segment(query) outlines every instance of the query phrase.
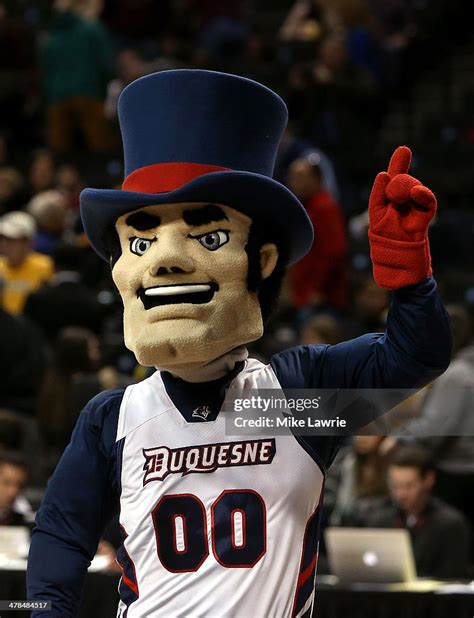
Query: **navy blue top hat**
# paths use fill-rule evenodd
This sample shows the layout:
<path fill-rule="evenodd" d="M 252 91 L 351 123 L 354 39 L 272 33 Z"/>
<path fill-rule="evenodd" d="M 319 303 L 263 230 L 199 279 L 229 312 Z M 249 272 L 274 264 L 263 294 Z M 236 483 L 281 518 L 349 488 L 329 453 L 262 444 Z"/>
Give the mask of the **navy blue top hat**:
<path fill-rule="evenodd" d="M 313 242 L 313 227 L 302 204 L 286 187 L 272 178 L 278 145 L 287 122 L 287 109 L 282 99 L 267 87 L 246 78 L 205 70 L 182 69 L 166 71 L 145 76 L 128 85 L 120 96 L 118 107 L 120 125 L 123 139 L 126 176 L 121 190 L 84 189 L 81 194 L 81 214 L 86 232 L 95 251 L 107 261 L 108 257 L 104 242 L 104 233 L 122 215 L 144 206 L 183 202 L 203 202 L 218 203 L 232 207 L 255 219 L 271 221 L 281 226 L 288 238 L 290 263 L 295 262 L 306 254 Z"/>

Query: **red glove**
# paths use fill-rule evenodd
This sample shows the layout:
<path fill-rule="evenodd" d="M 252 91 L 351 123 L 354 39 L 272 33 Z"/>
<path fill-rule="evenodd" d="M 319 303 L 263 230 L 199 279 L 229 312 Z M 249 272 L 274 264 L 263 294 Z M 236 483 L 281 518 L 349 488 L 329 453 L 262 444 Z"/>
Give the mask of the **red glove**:
<path fill-rule="evenodd" d="M 416 179 L 407 174 L 411 160 L 411 150 L 405 146 L 401 146 L 396 149 L 389 163 L 388 172 L 381 172 L 376 177 L 369 200 L 369 237 L 374 279 L 380 287 L 393 290 L 417 283 L 432 274 L 428 235 L 428 227 L 435 214 L 437 202 L 433 193 Z"/>

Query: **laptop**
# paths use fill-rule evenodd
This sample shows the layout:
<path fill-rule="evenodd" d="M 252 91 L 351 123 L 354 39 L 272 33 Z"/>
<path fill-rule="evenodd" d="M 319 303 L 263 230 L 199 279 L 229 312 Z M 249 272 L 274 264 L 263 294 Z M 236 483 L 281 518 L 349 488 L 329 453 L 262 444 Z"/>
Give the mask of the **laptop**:
<path fill-rule="evenodd" d="M 18 526 L 0 526 L 0 556 L 11 558 L 25 558 L 28 554 L 30 542 L 30 533 L 28 527 Z"/>
<path fill-rule="evenodd" d="M 358 582 L 365 583 L 407 583 L 416 581 L 416 570 L 411 541 L 408 531 L 404 529 L 346 528 L 329 527 L 325 531 L 325 537 L 329 563 L 332 573 L 338 577 L 341 582 L 350 583 Z"/>

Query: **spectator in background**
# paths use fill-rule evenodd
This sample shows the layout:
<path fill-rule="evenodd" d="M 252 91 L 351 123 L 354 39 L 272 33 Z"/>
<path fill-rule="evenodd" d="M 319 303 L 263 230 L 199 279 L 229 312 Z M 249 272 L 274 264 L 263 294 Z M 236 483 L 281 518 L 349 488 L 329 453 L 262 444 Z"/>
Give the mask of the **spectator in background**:
<path fill-rule="evenodd" d="M 460 510 L 474 523 L 474 506 L 472 497 L 474 493 L 474 434 L 473 430 L 474 394 L 474 343 L 468 312 L 463 307 L 454 305 L 446 307 L 453 323 L 454 339 L 454 357 L 445 374 L 435 381 L 422 408 L 420 421 L 424 422 L 427 435 L 430 427 L 437 427 L 443 434 L 423 441 L 434 450 L 437 470 L 437 482 L 435 493 Z"/>
<path fill-rule="evenodd" d="M 181 68 L 185 66 L 182 59 L 183 54 L 182 43 L 177 35 L 172 33 L 165 33 L 160 39 L 160 45 L 159 56 L 154 59 L 149 63 L 148 68 L 149 72 L 151 72 Z"/>
<path fill-rule="evenodd" d="M 351 526 L 360 524 L 367 510 L 371 508 L 373 498 L 387 495 L 387 489 L 385 476 L 386 466 L 386 459 L 380 454 L 379 447 L 383 440 L 383 436 L 359 435 L 353 437 L 351 447 L 338 457 L 328 473 L 325 504 L 331 510 L 330 524 L 334 526 Z"/>
<path fill-rule="evenodd" d="M 357 283 L 354 295 L 354 307 L 351 313 L 351 317 L 348 321 L 347 327 L 351 337 L 356 337 L 368 332 L 382 332 L 385 328 L 386 317 L 389 304 L 389 297 L 387 291 L 379 287 L 373 279 L 372 275 L 368 275 Z"/>
<path fill-rule="evenodd" d="M 28 468 L 26 462 L 20 454 L 14 451 L 4 451 L 0 453 L 0 526 L 21 526 L 28 523 L 23 514 L 16 507 L 16 503 L 20 497 L 23 490 L 26 485 L 28 477 Z"/>
<path fill-rule="evenodd" d="M 307 141 L 297 136 L 291 122 L 287 127 L 280 143 L 275 166 L 274 177 L 282 183 L 286 181 L 289 167 L 293 161 L 299 158 L 305 158 L 309 157 L 313 160 L 317 161 L 319 157 L 319 164 L 322 174 L 322 187 L 330 193 L 333 198 L 337 201 L 339 200 L 339 190 L 333 165 L 330 159 L 320 150 L 314 147 Z"/>
<path fill-rule="evenodd" d="M 35 71 L 35 39 L 33 29 L 26 24 L 24 20 L 9 15 L 7 2 L 0 2 L 0 130 L 7 129 L 17 138 L 24 135 L 25 123 L 24 107 L 31 94 Z M 14 6 L 19 3 L 10 3 Z"/>
<path fill-rule="evenodd" d="M 23 429 L 22 424 L 17 414 L 9 410 L 4 409 L 0 409 L 0 453 L 5 450 L 13 450 L 18 451 L 22 448 L 23 440 Z"/>
<path fill-rule="evenodd" d="M 78 326 L 89 329 L 99 336 L 102 331 L 105 314 L 104 307 L 99 301 L 96 293 L 82 282 L 81 277 L 77 270 L 77 266 L 81 256 L 81 251 L 72 246 L 64 244 L 57 247 L 54 255 L 55 273 L 49 283 L 29 296 L 25 304 L 24 314 L 40 327 L 43 332 L 50 341 L 54 341 L 61 329 L 70 326 Z"/>
<path fill-rule="evenodd" d="M 117 105 L 118 99 L 122 91 L 128 84 L 149 72 L 147 66 L 138 51 L 131 49 L 126 49 L 119 52 L 116 61 L 118 76 L 107 84 L 107 93 L 104 107 L 104 111 L 107 118 L 114 120 L 117 118 Z"/>
<path fill-rule="evenodd" d="M 219 16 L 208 23 L 204 28 L 201 34 L 201 39 L 202 47 L 206 50 L 209 59 L 213 65 L 221 71 L 234 72 L 241 70 L 242 65 L 246 66 L 248 60 L 247 49 L 251 34 L 251 30 L 248 23 L 242 19 L 226 16 Z"/>
<path fill-rule="evenodd" d="M 0 169 L 0 215 L 10 211 L 19 209 L 23 206 L 26 200 L 26 195 L 24 181 L 21 173 L 16 169 L 12 167 L 5 167 Z"/>
<path fill-rule="evenodd" d="M 110 147 L 110 131 L 103 107 L 107 84 L 112 73 L 112 59 L 111 48 L 107 34 L 100 21 L 84 20 L 79 14 L 81 6 L 79 0 L 56 0 L 54 5 L 55 11 L 46 40 L 41 51 L 41 64 L 44 92 L 47 99 L 47 123 L 48 145 L 54 151 L 63 153 L 70 151 L 75 147 L 75 132 L 80 130 L 87 149 L 98 152 L 107 151 Z"/>
<path fill-rule="evenodd" d="M 0 255 L 0 277 L 3 281 L 3 306 L 5 310 L 15 315 L 22 313 L 28 295 L 39 288 L 45 283 L 50 280 L 53 274 L 54 266 L 51 258 L 33 251 L 32 246 L 36 230 L 34 219 L 30 214 L 19 211 L 13 211 L 0 218 Z"/>
<path fill-rule="evenodd" d="M 27 207 L 27 211 L 34 217 L 36 223 L 37 229 L 33 245 L 33 249 L 40 253 L 52 256 L 54 253 L 63 236 L 66 227 L 67 211 L 66 200 L 63 194 L 57 190 L 50 190 L 38 194 L 31 199 Z"/>
<path fill-rule="evenodd" d="M 99 340 L 91 331 L 78 327 L 68 327 L 59 333 L 53 349 L 53 361 L 46 373 L 38 399 L 38 420 L 41 433 L 48 448 L 49 461 L 45 464 L 51 474 L 62 452 L 68 443 L 74 426 L 81 411 L 90 399 L 103 390 L 120 386 L 121 377 L 110 367 L 99 368 L 100 364 Z"/>
<path fill-rule="evenodd" d="M 344 309 L 348 302 L 347 259 L 347 243 L 343 216 L 339 205 L 322 186 L 322 174 L 318 158 L 310 155 L 304 159 L 297 159 L 290 165 L 287 182 L 289 187 L 303 203 L 315 228 L 316 239 L 309 253 L 291 269 L 291 279 L 293 294 L 293 303 L 296 308 L 307 314 L 315 306 L 328 305 L 337 309 Z"/>
<path fill-rule="evenodd" d="M 15 411 L 3 408 L 0 408 L 0 456 L 3 451 L 14 451 L 22 455 L 27 459 L 29 466 L 28 486 L 43 486 L 47 480 L 41 476 L 41 461 L 43 446 L 39 433 L 36 418 L 26 415 L 21 411 Z M 18 512 L 26 513 L 30 513 L 32 509 L 31 504 L 23 497 L 17 500 L 16 505 Z M 39 365 L 31 368 L 39 372 L 42 378 L 43 368 Z M 19 359 L 13 359 L 15 363 Z"/>
<path fill-rule="evenodd" d="M 340 36 L 328 36 L 321 42 L 316 60 L 313 65 L 311 73 L 311 82 L 306 92 L 306 117 L 305 126 L 310 138 L 316 140 L 319 146 L 330 156 L 336 158 L 341 169 L 352 179 L 361 178 L 371 169 L 374 162 L 373 146 L 380 113 L 380 103 L 375 81 L 369 71 L 350 62 L 348 55 L 346 39 Z"/>
<path fill-rule="evenodd" d="M 313 58 L 317 43 L 326 35 L 335 31 L 339 31 L 341 27 L 340 20 L 337 9 L 330 3 L 319 0 L 296 0 L 287 15 L 278 34 L 279 41 L 284 45 L 284 57 L 287 62 L 308 61 Z"/>
<path fill-rule="evenodd" d="M 103 9 L 104 3 L 105 0 L 76 0 L 75 7 L 79 15 L 85 19 L 92 20 L 98 19 Z"/>
<path fill-rule="evenodd" d="M 433 451 L 436 464 L 437 478 L 435 494 L 462 511 L 470 521 L 474 523 L 474 502 L 472 498 L 474 491 L 474 421 L 473 417 L 474 405 L 474 344 L 469 316 L 465 309 L 458 305 L 448 305 L 447 309 L 452 321 L 454 338 L 453 360 L 445 373 L 431 385 L 423 402 L 420 413 L 413 421 L 404 427 L 404 433 L 407 437 L 386 439 L 385 449 L 393 449 L 401 444 L 418 442 Z"/>
<path fill-rule="evenodd" d="M 38 330 L 25 317 L 11 315 L 2 308 L 2 280 L 0 280 L 0 407 L 30 413 L 34 411 L 36 397 L 45 371 L 46 359 L 44 341 Z M 10 444 L 11 449 L 16 445 Z"/>
<path fill-rule="evenodd" d="M 31 197 L 41 192 L 54 188 L 56 171 L 54 159 L 49 151 L 45 149 L 40 149 L 35 152 L 29 170 L 29 186 Z"/>
<path fill-rule="evenodd" d="M 52 364 L 46 373 L 39 397 L 38 404 L 38 418 L 41 431 L 46 443 L 58 456 L 68 443 L 71 433 L 80 411 L 90 399 L 102 390 L 102 385 L 97 375 L 99 360 L 99 342 L 93 333 L 85 329 L 77 327 L 70 327 L 60 332 L 54 346 Z"/>
<path fill-rule="evenodd" d="M 80 203 L 79 199 L 80 193 L 85 186 L 85 184 L 78 167 L 72 163 L 63 163 L 58 168 L 56 178 L 57 189 L 63 194 L 65 199 L 67 208 L 76 213 L 78 212 Z"/>
<path fill-rule="evenodd" d="M 301 345 L 314 345 L 323 344 L 334 345 L 343 341 L 345 337 L 339 323 L 335 317 L 329 314 L 322 313 L 311 317 L 304 322 L 301 328 Z"/>
<path fill-rule="evenodd" d="M 432 495 L 436 476 L 431 453 L 425 449 L 417 446 L 404 446 L 397 451 L 389 463 L 387 480 L 391 497 L 372 502 L 372 508 L 366 512 L 363 525 L 367 527 L 384 528 L 407 528 L 411 537 L 418 576 L 424 577 L 445 578 L 465 577 L 467 573 L 470 534 L 469 525 L 462 513 Z"/>
<path fill-rule="evenodd" d="M 337 5 L 338 13 L 346 34 L 346 44 L 349 62 L 353 65 L 361 67 L 371 73 L 373 77 L 377 82 L 381 82 L 384 76 L 382 75 L 381 56 L 380 50 L 375 33 L 379 31 L 379 25 L 376 20 L 369 7 L 369 3 L 365 0 L 338 0 Z"/>

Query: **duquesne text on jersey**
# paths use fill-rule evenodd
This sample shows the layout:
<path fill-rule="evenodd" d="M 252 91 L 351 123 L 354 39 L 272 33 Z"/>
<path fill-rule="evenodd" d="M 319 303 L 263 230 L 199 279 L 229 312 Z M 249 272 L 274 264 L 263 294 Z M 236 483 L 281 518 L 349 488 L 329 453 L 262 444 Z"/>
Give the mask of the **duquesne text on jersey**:
<path fill-rule="evenodd" d="M 142 449 L 144 458 L 145 456 L 143 486 L 152 481 L 161 481 L 171 474 L 180 473 L 184 476 L 190 473 L 214 472 L 217 468 L 265 464 L 270 464 L 274 457 L 276 449 L 275 444 L 275 438 L 212 444 L 198 445 L 173 449 L 164 446 Z"/>

